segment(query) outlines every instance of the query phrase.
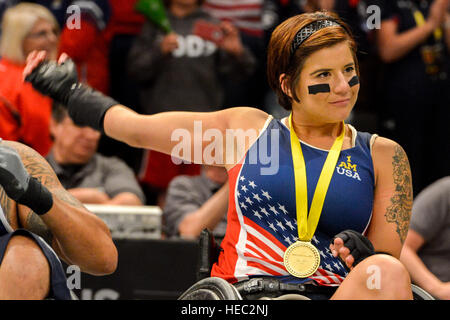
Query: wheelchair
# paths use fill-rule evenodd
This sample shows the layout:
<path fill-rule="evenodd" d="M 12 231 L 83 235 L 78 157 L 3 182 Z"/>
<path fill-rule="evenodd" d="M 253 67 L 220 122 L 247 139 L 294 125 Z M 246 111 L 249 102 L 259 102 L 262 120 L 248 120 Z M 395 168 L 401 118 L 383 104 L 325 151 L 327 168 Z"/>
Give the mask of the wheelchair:
<path fill-rule="evenodd" d="M 258 288 L 258 290 L 266 290 L 269 296 L 271 292 L 276 292 L 279 288 L 279 282 L 266 281 L 263 285 L 261 278 L 255 278 L 248 281 L 243 285 L 238 284 L 234 285 L 221 278 L 215 277 L 210 277 L 211 266 L 217 261 L 221 249 L 219 245 L 215 242 L 214 237 L 209 230 L 204 229 L 199 238 L 200 255 L 198 265 L 197 282 L 182 293 L 178 300 L 245 300 L 241 293 L 242 291 L 249 292 L 254 288 Z M 305 291 L 305 286 L 297 285 L 296 290 L 289 291 L 285 294 L 270 297 L 264 297 L 259 299 L 284 300 L 312 300 L 300 292 Z M 412 283 L 413 300 L 436 300 L 434 297 L 423 289 Z"/>

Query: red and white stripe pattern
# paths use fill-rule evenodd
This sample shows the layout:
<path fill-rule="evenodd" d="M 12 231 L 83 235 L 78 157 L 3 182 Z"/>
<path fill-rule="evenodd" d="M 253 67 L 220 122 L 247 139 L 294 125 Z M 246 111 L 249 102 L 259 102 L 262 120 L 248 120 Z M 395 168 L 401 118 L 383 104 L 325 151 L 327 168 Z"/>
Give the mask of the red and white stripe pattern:
<path fill-rule="evenodd" d="M 203 6 L 204 10 L 219 20 L 232 22 L 240 31 L 253 36 L 262 36 L 263 32 L 262 19 L 261 21 L 262 14 L 263 0 L 206 0 Z"/>

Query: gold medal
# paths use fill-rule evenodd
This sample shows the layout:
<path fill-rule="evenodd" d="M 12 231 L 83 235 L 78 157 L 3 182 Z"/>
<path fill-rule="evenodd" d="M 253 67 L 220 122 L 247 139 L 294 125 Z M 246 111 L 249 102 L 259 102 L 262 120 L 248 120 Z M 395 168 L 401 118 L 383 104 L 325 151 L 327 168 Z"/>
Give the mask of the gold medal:
<path fill-rule="evenodd" d="M 296 205 L 299 241 L 289 246 L 284 254 L 284 265 L 287 271 L 292 275 L 296 277 L 303 278 L 310 276 L 315 273 L 320 264 L 320 254 L 316 247 L 311 244 L 311 240 L 314 234 L 319 221 L 328 188 L 342 147 L 345 134 L 345 124 L 342 122 L 342 130 L 330 149 L 319 178 L 308 215 L 307 181 L 306 180 L 306 167 L 300 143 L 294 130 L 291 113 L 289 118 L 290 124 L 291 151 L 293 160 L 296 200 Z"/>
<path fill-rule="evenodd" d="M 284 264 L 288 272 L 292 275 L 297 277 L 302 278 L 308 277 L 314 274 L 317 270 L 320 264 L 320 256 L 319 252 L 316 247 L 309 242 L 302 241 L 298 241 L 288 247 L 284 254 Z"/>

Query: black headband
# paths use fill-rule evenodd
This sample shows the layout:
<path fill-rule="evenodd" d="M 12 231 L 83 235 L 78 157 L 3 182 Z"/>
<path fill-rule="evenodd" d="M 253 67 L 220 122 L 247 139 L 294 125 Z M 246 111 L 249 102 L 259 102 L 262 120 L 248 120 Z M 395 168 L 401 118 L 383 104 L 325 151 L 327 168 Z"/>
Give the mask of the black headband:
<path fill-rule="evenodd" d="M 291 46 L 291 56 L 292 56 L 301 44 L 306 40 L 314 33 L 324 28 L 332 26 L 340 26 L 342 27 L 339 23 L 333 20 L 329 19 L 324 19 L 326 20 L 320 20 L 309 23 L 298 31 L 293 40 Z"/>

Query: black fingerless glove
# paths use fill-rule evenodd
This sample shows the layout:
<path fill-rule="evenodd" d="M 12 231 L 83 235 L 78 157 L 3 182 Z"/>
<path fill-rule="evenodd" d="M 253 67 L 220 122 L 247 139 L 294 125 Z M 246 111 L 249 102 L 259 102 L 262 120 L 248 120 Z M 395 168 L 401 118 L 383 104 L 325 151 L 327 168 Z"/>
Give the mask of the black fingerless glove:
<path fill-rule="evenodd" d="M 106 113 L 112 106 L 119 104 L 119 103 L 110 97 L 104 95 L 100 92 L 84 84 L 77 84 L 75 88 L 71 90 L 67 105 L 69 115 L 77 126 L 88 126 L 104 133 L 103 121 Z"/>
<path fill-rule="evenodd" d="M 65 106 L 66 107 L 71 93 L 71 89 L 78 83 L 78 77 L 75 64 L 72 60 L 69 59 L 59 65 L 53 61 L 48 61 L 40 63 L 25 79 L 26 81 L 30 82 L 35 89 L 41 93 L 50 97 L 57 102 Z"/>
<path fill-rule="evenodd" d="M 66 61 L 60 64 L 53 62 L 44 62 L 39 65 L 27 76 L 25 80 L 31 82 L 32 86 L 38 91 L 67 107 L 69 115 L 77 126 L 88 126 L 103 132 L 103 121 L 106 111 L 111 107 L 120 103 L 109 97 L 104 95 L 100 92 L 93 89 L 86 85 L 78 83 L 78 79 L 75 64 L 71 59 L 67 59 Z"/>
<path fill-rule="evenodd" d="M 374 248 L 370 240 L 363 235 L 355 231 L 351 230 L 346 230 L 341 232 L 335 236 L 332 240 L 333 245 L 336 238 L 340 238 L 344 241 L 344 246 L 350 250 L 350 254 L 353 256 L 354 260 L 353 266 L 355 266 L 363 260 L 368 257 L 375 254 Z"/>

